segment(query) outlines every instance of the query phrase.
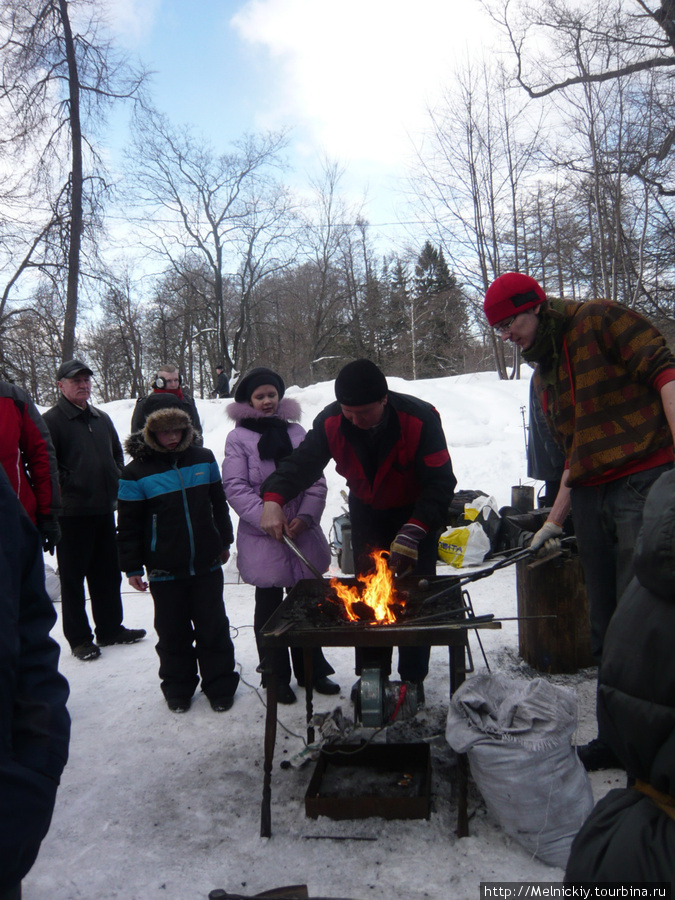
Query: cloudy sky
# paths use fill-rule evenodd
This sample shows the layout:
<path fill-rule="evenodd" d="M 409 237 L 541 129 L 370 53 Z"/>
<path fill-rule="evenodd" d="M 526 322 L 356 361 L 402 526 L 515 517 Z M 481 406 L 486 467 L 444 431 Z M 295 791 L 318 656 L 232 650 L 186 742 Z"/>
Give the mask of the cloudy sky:
<path fill-rule="evenodd" d="M 393 218 L 395 177 L 403 173 L 413 144 L 427 124 L 427 110 L 451 81 L 455 67 L 470 53 L 485 45 L 487 24 L 477 0 L 220 0 L 108 0 L 120 40 L 154 72 L 152 91 L 154 103 L 176 123 L 192 123 L 220 149 L 249 130 L 291 128 L 290 161 L 297 171 L 316 174 L 323 156 L 339 162 L 347 169 L 350 190 L 370 196 L 369 217 L 374 225 Z"/>

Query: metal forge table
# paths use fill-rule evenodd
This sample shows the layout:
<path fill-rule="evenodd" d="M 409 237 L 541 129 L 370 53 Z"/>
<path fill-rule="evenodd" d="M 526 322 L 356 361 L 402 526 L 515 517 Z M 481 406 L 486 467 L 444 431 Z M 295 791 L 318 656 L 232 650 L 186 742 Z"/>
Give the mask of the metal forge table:
<path fill-rule="evenodd" d="M 411 576 L 396 585 L 402 590 L 407 589 L 409 613 L 398 623 L 385 625 L 346 621 L 335 624 L 334 618 L 322 614 L 321 607 L 332 604 L 326 598 L 330 590 L 327 580 L 324 588 L 317 579 L 302 580 L 294 587 L 263 628 L 260 638 L 263 647 L 300 647 L 303 651 L 305 673 L 307 738 L 309 744 L 314 742 L 312 680 L 312 648 L 317 647 L 344 647 L 447 646 L 449 655 L 449 687 L 451 696 L 463 682 L 467 672 L 466 661 L 468 628 L 501 628 L 501 624 L 488 616 L 473 620 L 471 614 L 467 619 L 463 600 L 467 595 L 461 589 L 460 579 L 454 576 L 433 576 L 427 577 L 425 591 L 420 591 L 420 578 Z M 264 778 L 261 814 L 261 837 L 271 837 L 271 783 L 277 724 L 277 686 L 275 673 L 266 673 L 267 689 L 267 704 L 264 746 Z M 468 835 L 467 792 L 468 763 L 465 754 L 458 754 L 458 814 L 457 833 L 460 838 Z M 444 613 L 427 604 L 438 592 L 456 588 L 451 599 L 445 597 L 442 603 Z M 356 584 L 355 579 L 340 579 L 343 584 Z"/>

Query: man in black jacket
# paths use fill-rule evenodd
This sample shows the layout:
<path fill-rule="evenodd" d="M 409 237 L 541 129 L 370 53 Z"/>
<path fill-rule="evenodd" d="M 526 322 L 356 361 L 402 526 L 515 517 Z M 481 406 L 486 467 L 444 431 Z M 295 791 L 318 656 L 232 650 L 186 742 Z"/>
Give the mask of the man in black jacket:
<path fill-rule="evenodd" d="M 456 483 L 440 417 L 433 406 L 414 397 L 389 391 L 385 376 L 373 362 L 360 358 L 342 368 L 335 382 L 336 400 L 318 415 L 302 443 L 278 467 L 262 486 L 264 504 L 260 527 L 280 541 L 288 530 L 281 506 L 317 480 L 332 457 L 350 487 L 349 508 L 357 575 L 373 567 L 369 551 L 390 548 L 389 564 L 399 575 L 412 570 L 425 575 L 435 574 L 439 531 L 444 527 Z M 422 683 L 428 672 L 429 647 L 403 647 L 399 649 L 399 670 L 402 680 L 419 684 L 418 697 L 423 698 Z M 382 652 L 357 653 L 357 675 L 363 666 L 376 663 L 386 677 L 391 672 L 391 651 Z"/>
<path fill-rule="evenodd" d="M 58 671 L 59 647 L 49 634 L 56 620 L 54 609 L 46 593 L 40 538 L 0 467 L 0 637 L 0 792 L 2 813 L 0 817 L 0 898 L 21 897 L 20 882 L 31 867 L 49 827 L 60 777 L 68 756 L 70 721 L 66 706 L 69 691 L 67 681 Z"/>
<path fill-rule="evenodd" d="M 215 397 L 223 399 L 230 396 L 229 380 L 221 363 L 216 366 L 216 376 L 214 393 Z"/>
<path fill-rule="evenodd" d="M 92 370 L 78 359 L 62 363 L 56 375 L 61 396 L 57 404 L 43 414 L 53 441 L 59 471 L 62 505 L 60 516 L 61 540 L 56 547 L 62 594 L 63 631 L 75 657 L 86 662 L 100 657 L 99 646 L 133 643 L 146 636 L 145 629 L 128 629 L 123 626 L 123 610 L 120 592 L 121 578 L 116 546 L 114 512 L 116 505 L 119 474 L 124 464 L 123 452 L 115 427 L 107 414 L 89 404 Z M 86 610 L 84 583 L 86 577 L 98 645 L 94 641 Z"/>

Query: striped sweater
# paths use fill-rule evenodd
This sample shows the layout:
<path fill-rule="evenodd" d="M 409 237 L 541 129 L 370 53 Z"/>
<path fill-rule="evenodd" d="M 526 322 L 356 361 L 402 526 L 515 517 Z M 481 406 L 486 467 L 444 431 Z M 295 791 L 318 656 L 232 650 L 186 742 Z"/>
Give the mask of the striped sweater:
<path fill-rule="evenodd" d="M 566 452 L 570 486 L 607 482 L 639 470 L 671 462 L 673 458 L 671 434 L 660 399 L 660 390 L 666 383 L 675 379 L 675 358 L 660 332 L 638 313 L 613 302 L 594 300 L 585 302 L 566 301 L 564 310 L 567 320 L 557 373 L 557 391 L 544 383 L 538 370 L 533 377 L 548 421 Z"/>

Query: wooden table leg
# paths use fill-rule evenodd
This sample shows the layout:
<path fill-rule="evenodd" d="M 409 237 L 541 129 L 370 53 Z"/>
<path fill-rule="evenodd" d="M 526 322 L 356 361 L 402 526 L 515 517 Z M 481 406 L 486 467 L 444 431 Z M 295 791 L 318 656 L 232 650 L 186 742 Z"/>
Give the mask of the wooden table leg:
<path fill-rule="evenodd" d="M 460 838 L 469 836 L 468 819 L 468 759 L 465 753 L 459 753 L 457 757 L 458 785 L 458 809 L 457 836 Z"/>
<path fill-rule="evenodd" d="M 463 642 L 460 646 L 448 646 L 449 655 L 450 697 L 452 697 L 462 683 L 464 682 L 466 674 L 466 650 L 465 645 Z"/>
<path fill-rule="evenodd" d="M 264 774 L 263 793 L 261 809 L 261 826 L 260 831 L 261 837 L 271 837 L 271 778 L 273 765 L 277 723 L 277 678 L 275 674 L 271 673 L 266 676 L 267 687 L 266 692 L 266 700 L 267 704 L 266 715 L 264 745 Z"/>
<path fill-rule="evenodd" d="M 468 760 L 466 754 L 457 754 L 458 805 L 457 832 L 458 838 L 469 836 L 468 821 Z M 464 643 L 460 646 L 449 646 L 449 664 L 450 700 L 458 687 L 465 681 L 466 667 L 466 653 Z"/>
<path fill-rule="evenodd" d="M 312 724 L 313 710 L 313 680 L 314 676 L 313 667 L 313 650 L 310 646 L 303 648 L 303 662 L 306 698 L 306 710 L 307 740 L 308 744 L 313 744 L 315 735 Z"/>

